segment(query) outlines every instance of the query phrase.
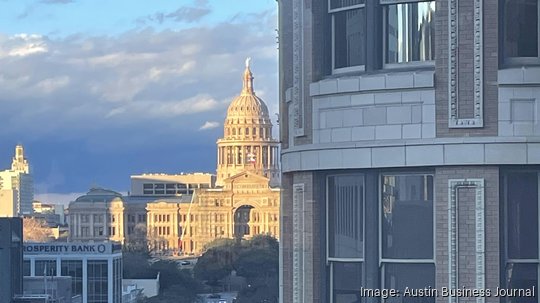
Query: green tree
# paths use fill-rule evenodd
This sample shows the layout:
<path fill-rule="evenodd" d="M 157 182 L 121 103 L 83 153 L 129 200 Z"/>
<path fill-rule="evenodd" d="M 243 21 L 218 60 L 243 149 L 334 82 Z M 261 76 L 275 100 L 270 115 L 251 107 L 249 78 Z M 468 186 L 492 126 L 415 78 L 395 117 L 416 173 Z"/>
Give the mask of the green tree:
<path fill-rule="evenodd" d="M 229 275 L 234 268 L 233 265 L 237 257 L 238 251 L 237 246 L 228 245 L 224 246 L 220 246 L 214 247 L 206 251 L 198 260 L 194 268 L 194 274 L 196 278 L 202 281 L 206 281 L 206 284 L 214 287 L 219 285 L 219 281 Z"/>

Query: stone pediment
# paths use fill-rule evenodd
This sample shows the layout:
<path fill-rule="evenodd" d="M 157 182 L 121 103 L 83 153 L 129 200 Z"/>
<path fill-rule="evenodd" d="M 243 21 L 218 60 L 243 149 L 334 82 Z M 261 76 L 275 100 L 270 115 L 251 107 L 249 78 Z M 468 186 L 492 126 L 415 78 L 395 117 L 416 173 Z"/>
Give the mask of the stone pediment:
<path fill-rule="evenodd" d="M 269 188 L 269 178 L 256 174 L 246 171 L 241 173 L 240 173 L 230 177 L 224 180 L 224 187 L 227 189 L 254 189 Z"/>

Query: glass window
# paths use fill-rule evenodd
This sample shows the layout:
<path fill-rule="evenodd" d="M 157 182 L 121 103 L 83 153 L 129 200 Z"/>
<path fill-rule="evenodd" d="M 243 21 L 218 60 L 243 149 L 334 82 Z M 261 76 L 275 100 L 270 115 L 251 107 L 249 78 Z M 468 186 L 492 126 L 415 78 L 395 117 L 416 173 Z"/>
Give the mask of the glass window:
<path fill-rule="evenodd" d="M 347 263 L 349 262 L 332 262 L 332 303 L 353 303 L 360 302 L 360 294 L 362 271 L 362 264 L 357 262 Z"/>
<path fill-rule="evenodd" d="M 385 24 L 384 28 L 385 32 L 385 63 L 403 63 L 415 61 L 429 61 L 435 59 L 435 25 L 433 20 L 435 12 L 435 1 L 429 1 L 427 2 L 404 3 L 393 5 L 389 5 L 385 7 Z"/>
<path fill-rule="evenodd" d="M 431 288 L 435 289 L 435 264 L 409 264 L 390 263 L 384 264 L 383 273 L 383 279 L 384 283 L 383 288 L 388 289 L 397 289 L 402 294 L 406 287 L 410 289 L 423 289 L 431 287 Z M 421 296 L 423 297 L 407 297 L 408 301 L 404 301 L 403 297 L 389 297 L 384 301 L 388 303 L 403 303 L 401 302 L 422 303 L 435 302 L 435 297 Z"/>
<path fill-rule="evenodd" d="M 35 263 L 35 275 L 38 276 L 56 276 L 57 272 L 56 271 L 56 260 L 36 260 Z"/>
<path fill-rule="evenodd" d="M 504 51 L 506 57 L 539 57 L 539 25 L 538 21 L 539 11 L 539 5 L 538 0 L 505 0 L 503 9 L 504 11 Z"/>
<path fill-rule="evenodd" d="M 507 289 L 538 289 L 538 264 L 533 264 L 519 263 L 517 264 L 508 264 L 506 274 L 506 278 L 508 282 Z M 538 303 L 538 298 L 537 291 L 535 291 L 533 296 L 529 297 L 525 296 L 520 296 L 513 298 L 509 298 L 508 303 Z"/>
<path fill-rule="evenodd" d="M 24 260 L 23 263 L 23 276 L 30 276 L 31 274 L 31 261 L 29 260 Z"/>
<path fill-rule="evenodd" d="M 504 175 L 504 197 L 505 203 L 504 226 L 506 239 L 506 243 L 501 245 L 502 255 L 506 250 L 506 275 L 501 283 L 505 289 L 530 289 L 538 287 L 538 268 L 540 263 L 538 246 L 539 228 L 538 186 L 539 180 L 538 172 L 511 172 Z M 536 291 L 535 296 L 531 297 L 521 296 L 513 298 L 508 298 L 507 302 L 514 303 L 521 303 L 538 302 Z"/>
<path fill-rule="evenodd" d="M 366 21 L 365 10 L 362 6 L 351 6 L 355 9 L 343 9 L 332 13 L 333 21 L 333 70 L 354 67 L 360 67 L 365 65 L 366 56 L 365 52 L 366 46 Z"/>
<path fill-rule="evenodd" d="M 363 201 L 364 197 L 363 176 L 350 176 L 333 176 L 328 178 L 328 235 L 329 257 L 344 258 L 363 258 Z"/>
<path fill-rule="evenodd" d="M 108 268 L 107 261 L 88 261 L 87 265 L 88 283 L 88 303 L 108 303 Z"/>
<path fill-rule="evenodd" d="M 68 276 L 72 277 L 72 289 L 73 295 L 82 295 L 82 261 L 76 260 L 71 260 L 67 261 L 61 261 L 61 276 Z"/>
<path fill-rule="evenodd" d="M 364 176 L 359 174 L 344 175 L 328 176 L 327 181 L 327 259 L 330 265 L 331 276 L 330 281 L 330 297 L 332 303 L 347 303 L 360 302 L 360 293 L 364 252 Z"/>
<path fill-rule="evenodd" d="M 428 174 L 398 174 L 394 175 L 383 175 L 381 179 L 380 234 L 382 273 L 381 271 L 382 289 L 395 289 L 403 291 L 407 287 L 414 289 L 435 288 L 435 273 L 433 236 L 434 228 L 433 218 L 434 214 L 433 197 L 433 176 Z M 435 297 L 407 297 L 407 302 L 435 302 Z M 384 302 L 405 302 L 402 297 L 390 297 Z"/>
<path fill-rule="evenodd" d="M 536 172 L 530 172 L 526 173 L 517 173 L 508 175 L 507 188 L 507 208 L 508 258 L 513 259 L 538 259 L 538 178 Z"/>
<path fill-rule="evenodd" d="M 382 257 L 390 259 L 433 259 L 433 176 L 429 175 L 386 175 L 382 177 L 382 188 L 381 225 Z"/>

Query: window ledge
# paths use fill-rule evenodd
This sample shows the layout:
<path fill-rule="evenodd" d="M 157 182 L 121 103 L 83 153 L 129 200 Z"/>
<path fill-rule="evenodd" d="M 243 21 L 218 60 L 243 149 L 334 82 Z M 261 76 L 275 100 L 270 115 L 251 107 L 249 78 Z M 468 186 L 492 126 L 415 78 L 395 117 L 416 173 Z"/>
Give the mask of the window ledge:
<path fill-rule="evenodd" d="M 326 79 L 316 82 L 310 84 L 310 96 L 315 96 L 331 94 L 356 92 L 378 90 L 407 89 L 422 88 L 434 88 L 434 73 L 433 66 L 425 70 L 419 70 L 415 68 L 411 70 L 405 70 L 406 66 L 404 69 L 388 70 L 381 71 L 383 72 L 358 75 L 343 75 Z"/>
<path fill-rule="evenodd" d="M 510 67 L 498 70 L 498 83 L 500 86 L 509 85 L 540 85 L 540 66 L 525 65 Z"/>

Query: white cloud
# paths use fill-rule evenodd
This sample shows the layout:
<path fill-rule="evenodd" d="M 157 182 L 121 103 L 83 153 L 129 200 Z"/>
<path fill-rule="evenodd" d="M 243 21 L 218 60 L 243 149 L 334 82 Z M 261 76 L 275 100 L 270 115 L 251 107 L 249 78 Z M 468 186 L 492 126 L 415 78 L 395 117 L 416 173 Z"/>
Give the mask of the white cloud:
<path fill-rule="evenodd" d="M 70 81 L 69 77 L 67 76 L 60 76 L 58 77 L 45 79 L 37 83 L 37 87 L 43 91 L 45 93 L 51 93 L 59 89 L 68 85 Z"/>
<path fill-rule="evenodd" d="M 253 18 L 237 18 L 235 22 L 176 30 L 155 31 L 150 28 L 127 32 L 117 36 L 85 36 L 81 34 L 55 39 L 40 35 L 24 34 L 13 36 L 0 35 L 0 108 L 0 120 L 11 127 L 0 129 L 0 140 L 8 138 L 53 138 L 57 140 L 80 140 L 93 149 L 96 142 L 105 147 L 121 149 L 130 144 L 146 144 L 148 140 L 165 142 L 173 136 L 187 139 L 196 137 L 195 131 L 207 122 L 224 120 L 227 106 L 240 91 L 245 57 L 252 57 L 256 91 L 260 91 L 269 108 L 277 108 L 277 53 L 275 42 L 275 15 L 270 14 Z M 129 136 L 136 132 L 137 140 L 117 140 Z M 216 132 L 205 132 L 205 136 L 215 136 Z"/>
<path fill-rule="evenodd" d="M 216 128 L 220 126 L 220 123 L 215 121 L 207 121 L 198 129 L 201 130 L 206 130 Z"/>

